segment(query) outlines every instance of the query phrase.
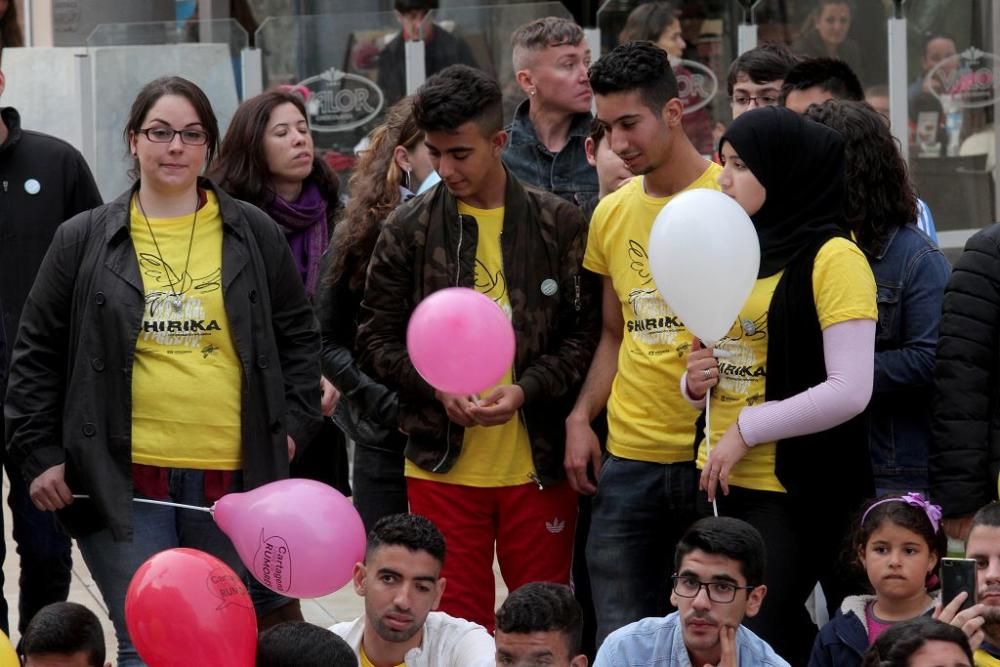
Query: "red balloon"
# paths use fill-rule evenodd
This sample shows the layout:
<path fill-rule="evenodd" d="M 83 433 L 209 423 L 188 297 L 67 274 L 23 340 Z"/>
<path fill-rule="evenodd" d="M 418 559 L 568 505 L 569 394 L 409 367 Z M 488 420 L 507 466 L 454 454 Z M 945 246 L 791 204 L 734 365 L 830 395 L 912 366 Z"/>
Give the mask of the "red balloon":
<path fill-rule="evenodd" d="M 219 667 L 254 667 L 257 641 L 257 625 L 253 604 L 242 579 L 218 558 L 201 551 L 185 548 L 176 548 L 160 552 L 141 565 L 133 577 L 127 591 L 125 606 L 126 621 L 131 639 L 142 659 L 151 667 L 189 667 L 196 665 Z"/>

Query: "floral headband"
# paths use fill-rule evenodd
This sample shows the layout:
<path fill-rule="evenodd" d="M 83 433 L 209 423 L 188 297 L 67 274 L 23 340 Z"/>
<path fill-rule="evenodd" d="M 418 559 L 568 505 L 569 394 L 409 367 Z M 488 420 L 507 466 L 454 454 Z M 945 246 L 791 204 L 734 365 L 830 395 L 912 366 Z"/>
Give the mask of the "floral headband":
<path fill-rule="evenodd" d="M 902 502 L 918 508 L 922 509 L 930 522 L 935 533 L 938 532 L 942 516 L 942 511 L 939 505 L 932 504 L 924 498 L 923 494 L 913 492 L 897 497 L 893 497 L 880 500 L 870 505 L 863 515 L 861 521 L 862 526 L 869 514 L 875 507 L 890 502 Z"/>

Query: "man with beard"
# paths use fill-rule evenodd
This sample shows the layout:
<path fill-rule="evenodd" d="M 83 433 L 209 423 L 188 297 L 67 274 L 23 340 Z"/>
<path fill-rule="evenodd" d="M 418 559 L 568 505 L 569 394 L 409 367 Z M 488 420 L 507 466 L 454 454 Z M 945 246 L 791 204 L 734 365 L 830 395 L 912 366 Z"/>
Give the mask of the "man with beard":
<path fill-rule="evenodd" d="M 741 624 L 744 617 L 752 617 L 760 611 L 767 589 L 762 583 L 765 564 L 765 547 L 760 533 L 748 523 L 731 517 L 708 517 L 698 521 L 684 534 L 676 548 L 670 602 L 679 610 L 664 617 L 645 618 L 609 634 L 598 652 L 595 667 L 672 665 L 754 667 L 788 667 L 788 663 L 776 654 L 769 645 Z"/>
<path fill-rule="evenodd" d="M 409 514 L 396 514 L 382 518 L 370 532 L 364 562 L 355 564 L 353 581 L 357 594 L 365 599 L 365 615 L 353 621 L 335 624 L 331 630 L 345 639 L 358 657 L 361 667 L 484 667 L 493 665 L 495 647 L 493 639 L 482 626 L 435 611 L 447 582 L 440 575 L 445 555 L 445 541 L 439 530 L 427 518 Z"/>
<path fill-rule="evenodd" d="M 966 558 L 976 560 L 976 580 L 977 604 L 949 619 L 949 605 L 942 616 L 942 620 L 950 620 L 951 624 L 962 628 L 975 641 L 980 622 L 984 640 L 974 654 L 975 667 L 1000 667 L 1000 503 L 994 502 L 980 509 L 972 518 L 971 528 L 966 543 Z"/>

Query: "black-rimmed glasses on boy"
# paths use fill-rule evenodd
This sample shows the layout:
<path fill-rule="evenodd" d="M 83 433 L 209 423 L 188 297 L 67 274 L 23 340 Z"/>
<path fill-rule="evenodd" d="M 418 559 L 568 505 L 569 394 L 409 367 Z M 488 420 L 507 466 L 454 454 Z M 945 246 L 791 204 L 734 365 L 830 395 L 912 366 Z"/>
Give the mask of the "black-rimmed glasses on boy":
<path fill-rule="evenodd" d="M 706 591 L 710 600 L 717 603 L 730 603 L 734 601 L 738 590 L 752 591 L 755 586 L 739 586 L 733 583 L 722 581 L 703 582 L 694 577 L 682 575 L 675 575 L 671 577 L 673 584 L 673 592 L 684 598 L 696 598 L 703 587 Z"/>
<path fill-rule="evenodd" d="M 182 143 L 186 145 L 195 146 L 205 145 L 208 141 L 208 134 L 202 130 L 189 129 L 177 130 L 167 127 L 152 127 L 150 128 L 140 129 L 139 133 L 145 135 L 148 140 L 154 143 L 171 143 L 176 135 L 180 135 Z"/>

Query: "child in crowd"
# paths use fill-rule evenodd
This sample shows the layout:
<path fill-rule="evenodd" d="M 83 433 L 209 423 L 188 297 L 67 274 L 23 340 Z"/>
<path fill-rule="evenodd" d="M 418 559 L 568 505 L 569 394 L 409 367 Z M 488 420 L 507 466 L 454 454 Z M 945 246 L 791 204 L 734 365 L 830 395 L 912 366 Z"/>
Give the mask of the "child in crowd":
<path fill-rule="evenodd" d="M 21 641 L 21 659 L 24 667 L 110 667 L 111 663 L 105 661 L 106 650 L 103 631 L 100 622 L 94 613 L 84 606 L 74 602 L 60 602 L 47 605 L 34 616 L 26 629 Z"/>
<path fill-rule="evenodd" d="M 292 621 L 278 624 L 263 632 L 259 637 L 256 661 L 256 667 L 357 667 L 358 661 L 352 649 L 341 637 L 326 629 L 303 621 Z"/>
<path fill-rule="evenodd" d="M 860 666 L 865 652 L 885 630 L 899 622 L 921 617 L 933 610 L 934 600 L 928 590 L 935 582 L 933 576 L 940 558 L 946 554 L 947 542 L 941 527 L 941 508 L 925 500 L 920 493 L 909 493 L 904 495 L 880 498 L 867 506 L 856 529 L 851 548 L 859 566 L 863 568 L 875 594 L 847 597 L 834 618 L 824 626 L 816 640 L 809 663 L 810 667 L 845 667 Z"/>

